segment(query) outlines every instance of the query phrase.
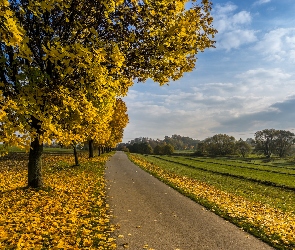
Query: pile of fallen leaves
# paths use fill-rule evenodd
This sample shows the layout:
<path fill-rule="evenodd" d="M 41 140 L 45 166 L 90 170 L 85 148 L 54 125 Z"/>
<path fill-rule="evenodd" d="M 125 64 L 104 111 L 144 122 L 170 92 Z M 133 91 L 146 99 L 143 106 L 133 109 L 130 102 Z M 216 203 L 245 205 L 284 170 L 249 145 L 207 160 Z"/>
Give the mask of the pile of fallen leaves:
<path fill-rule="evenodd" d="M 115 249 L 116 245 L 113 238 L 110 237 L 112 229 L 109 223 L 108 208 L 106 201 L 104 173 L 104 165 L 109 156 L 104 156 L 96 157 L 90 160 L 84 155 L 80 155 L 80 160 L 81 166 L 73 167 L 73 155 L 43 155 L 43 179 L 45 184 L 43 188 L 36 190 L 25 187 L 27 182 L 27 159 L 25 154 L 13 154 L 7 157 L 0 158 L 0 249 Z"/>
<path fill-rule="evenodd" d="M 248 200 L 240 196 L 220 190 L 215 187 L 186 176 L 181 176 L 168 172 L 137 155 L 130 154 L 129 156 L 134 163 L 156 176 L 167 183 L 180 190 L 187 195 L 204 204 L 210 204 L 211 210 L 215 211 L 227 218 L 228 218 L 235 222 L 240 226 L 246 225 L 248 231 L 256 230 L 254 234 L 263 238 L 273 245 L 282 249 L 295 249 L 295 214 L 291 212 L 286 212 L 261 203 Z"/>

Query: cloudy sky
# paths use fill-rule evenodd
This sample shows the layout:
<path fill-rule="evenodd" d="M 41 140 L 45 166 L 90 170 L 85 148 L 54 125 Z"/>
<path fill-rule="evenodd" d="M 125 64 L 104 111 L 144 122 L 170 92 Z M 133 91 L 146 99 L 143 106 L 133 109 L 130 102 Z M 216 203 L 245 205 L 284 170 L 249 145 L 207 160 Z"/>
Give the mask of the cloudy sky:
<path fill-rule="evenodd" d="M 166 135 L 178 134 L 201 140 L 219 133 L 233 135 L 236 139 L 253 137 L 256 131 L 269 128 L 290 130 L 295 133 L 295 0 L 235 0 L 231 1 L 213 0 L 213 8 L 214 26 L 219 32 L 215 38 L 217 47 L 198 54 L 198 60 L 194 71 L 186 74 L 179 80 L 162 87 L 151 81 L 144 83 L 136 83 L 130 90 L 128 96 L 124 98 L 128 108 L 129 123 L 125 130 L 123 142 L 127 142 L 137 137 L 162 138 Z"/>

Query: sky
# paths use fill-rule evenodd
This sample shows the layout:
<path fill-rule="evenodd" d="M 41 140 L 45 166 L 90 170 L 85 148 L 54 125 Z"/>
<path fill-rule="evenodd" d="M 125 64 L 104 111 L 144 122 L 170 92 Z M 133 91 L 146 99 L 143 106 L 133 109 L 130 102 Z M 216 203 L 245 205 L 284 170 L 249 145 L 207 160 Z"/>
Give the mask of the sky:
<path fill-rule="evenodd" d="M 160 86 L 149 79 L 146 83 L 135 83 L 124 99 L 128 109 L 129 123 L 125 129 L 123 142 L 127 142 L 135 138 L 144 137 L 159 139 L 176 134 L 201 140 L 219 133 L 231 135 L 238 139 L 254 138 L 255 132 L 265 129 L 276 129 L 289 130 L 295 134 L 295 0 L 235 0 L 231 1 L 211 0 L 213 4 L 212 15 L 214 19 L 213 26 L 219 31 L 214 39 L 216 48 L 208 49 L 197 55 L 198 59 L 194 71 L 185 74 L 180 80 L 170 82 L 168 86 Z"/>

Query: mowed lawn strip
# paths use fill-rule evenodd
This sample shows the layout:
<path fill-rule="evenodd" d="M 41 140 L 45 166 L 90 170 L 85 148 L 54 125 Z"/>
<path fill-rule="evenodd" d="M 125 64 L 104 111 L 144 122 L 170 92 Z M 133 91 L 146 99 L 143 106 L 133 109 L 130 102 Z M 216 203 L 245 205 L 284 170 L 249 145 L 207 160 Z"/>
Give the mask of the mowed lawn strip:
<path fill-rule="evenodd" d="M 255 181 L 256 180 L 259 182 L 275 186 L 280 186 L 295 191 L 295 175 L 280 173 L 269 171 L 261 171 L 256 169 L 242 168 L 231 163 L 227 165 L 225 164 L 218 164 L 207 162 L 199 162 L 192 159 L 189 159 L 185 157 L 175 157 L 163 156 L 159 158 L 161 159 L 172 162 L 183 164 L 189 167 L 197 168 L 203 170 L 212 171 L 210 172 L 216 173 L 232 175 L 234 177 L 238 177 L 248 179 Z"/>
<path fill-rule="evenodd" d="M 213 211 L 267 242 L 278 249 L 295 249 L 295 215 L 294 211 L 295 199 L 294 191 L 290 191 L 279 188 L 251 182 L 252 181 L 238 179 L 228 176 L 224 176 L 203 171 L 199 169 L 190 168 L 183 165 L 167 161 L 154 157 L 131 154 L 130 157 L 135 163 L 165 182 Z"/>
<path fill-rule="evenodd" d="M 0 157 L 0 249 L 115 249 L 116 245 L 114 241 L 110 236 L 112 229 L 109 223 L 108 207 L 106 201 L 104 173 L 105 163 L 110 155 L 106 155 L 92 159 L 88 159 L 85 154 L 80 154 L 80 166 L 72 166 L 74 162 L 73 156 L 68 154 L 52 155 L 43 155 L 43 176 L 45 185 L 42 189 L 34 190 L 29 188 L 25 188 L 27 180 L 27 155 L 23 153 L 19 154 L 14 153 L 7 157 Z"/>
<path fill-rule="evenodd" d="M 229 160 L 221 159 L 204 158 L 198 157 L 185 157 L 185 158 L 196 161 L 197 162 L 204 162 L 211 163 L 219 165 L 231 165 L 236 167 L 252 169 L 256 170 L 272 172 L 279 173 L 283 173 L 293 175 L 295 175 L 295 165 L 291 166 L 285 166 L 275 165 L 267 164 L 269 165 L 259 163 L 243 161 L 244 162 L 227 159 Z"/>
<path fill-rule="evenodd" d="M 293 191 L 271 186 L 247 180 L 248 179 L 240 179 L 208 172 L 200 169 L 189 168 L 185 166 L 175 163 L 169 162 L 169 164 L 164 160 L 160 158 L 155 158 L 150 156 L 145 159 L 155 164 L 165 170 L 174 173 L 178 175 L 190 177 L 195 179 L 199 181 L 205 182 L 221 190 L 235 194 L 257 202 L 261 201 L 262 202 L 276 208 L 286 211 L 295 213 L 295 192 Z"/>

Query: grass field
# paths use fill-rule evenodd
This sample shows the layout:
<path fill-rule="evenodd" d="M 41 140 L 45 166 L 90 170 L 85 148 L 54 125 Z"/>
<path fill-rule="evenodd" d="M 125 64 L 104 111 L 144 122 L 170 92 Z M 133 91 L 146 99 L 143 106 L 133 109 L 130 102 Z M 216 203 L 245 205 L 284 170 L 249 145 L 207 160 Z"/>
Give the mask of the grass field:
<path fill-rule="evenodd" d="M 23 153 L 12 153 L 7 156 L 0 158 L 0 249 L 116 249 L 116 245 L 114 241 L 110 236 L 112 229 L 109 223 L 108 207 L 106 203 L 104 172 L 104 166 L 106 161 L 110 155 L 108 154 L 90 159 L 87 158 L 87 154 L 80 153 L 80 167 L 73 167 L 74 161 L 73 156 L 69 154 L 65 154 L 59 151 L 60 154 L 43 154 L 43 177 L 45 185 L 43 188 L 36 190 L 26 188 L 28 155 Z"/>
<path fill-rule="evenodd" d="M 237 159 L 214 158 L 179 156 L 147 156 L 130 154 L 130 158 L 137 164 L 160 179 L 196 201 L 201 204 L 247 231 L 260 238 L 274 247 L 278 249 L 295 249 L 295 164 L 286 161 L 265 163 L 257 159 L 250 162 Z"/>
<path fill-rule="evenodd" d="M 46 153 L 47 152 L 51 153 L 49 152 L 58 153 L 72 153 L 73 151 L 73 149 L 71 148 L 63 148 L 57 147 L 59 148 L 48 147 L 44 147 L 43 150 Z M 8 150 L 8 152 L 22 152 L 26 153 L 25 149 L 23 149 L 16 147 L 9 147 Z M 2 144 L 1 146 L 0 144 L 0 152 L 4 149 Z"/>

